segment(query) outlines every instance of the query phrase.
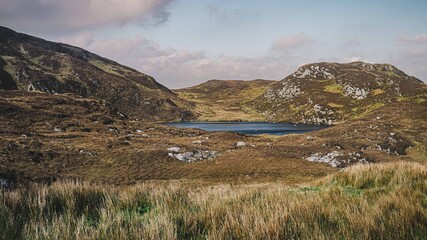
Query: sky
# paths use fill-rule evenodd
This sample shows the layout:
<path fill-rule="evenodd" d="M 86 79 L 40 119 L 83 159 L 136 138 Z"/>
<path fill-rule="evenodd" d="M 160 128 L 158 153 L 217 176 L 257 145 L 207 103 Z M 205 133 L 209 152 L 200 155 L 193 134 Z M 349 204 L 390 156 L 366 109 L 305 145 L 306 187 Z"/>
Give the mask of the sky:
<path fill-rule="evenodd" d="M 363 61 L 374 63 L 390 63 L 409 74 L 427 82 L 427 0 L 265 0 L 261 1 L 241 0 L 50 0 L 0 0 L 0 25 L 25 33 L 46 39 L 75 45 L 134 68 L 152 76 L 160 83 L 172 89 L 191 86 L 212 79 L 266 79 L 281 80 L 304 64 L 319 62 L 340 62 Z"/>

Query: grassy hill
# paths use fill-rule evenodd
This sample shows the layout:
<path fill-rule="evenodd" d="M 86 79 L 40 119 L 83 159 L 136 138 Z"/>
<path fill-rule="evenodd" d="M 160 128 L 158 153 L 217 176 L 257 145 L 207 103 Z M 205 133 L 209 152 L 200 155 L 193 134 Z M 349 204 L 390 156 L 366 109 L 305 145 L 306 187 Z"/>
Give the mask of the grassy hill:
<path fill-rule="evenodd" d="M 358 62 L 344 64 L 334 63 L 318 63 L 305 65 L 281 81 L 273 85 L 261 96 L 249 104 L 270 121 L 323 124 L 331 124 L 362 117 L 375 110 L 397 101 L 410 101 L 416 104 L 426 104 L 427 98 L 427 86 L 420 80 L 409 76 L 392 65 L 386 64 L 374 64 Z"/>
<path fill-rule="evenodd" d="M 151 123 L 146 123 L 125 118 L 96 100 L 78 97 L 71 95 L 48 94 L 22 91 L 2 91 L 0 101 L 0 174 L 0 179 L 8 179 L 22 184 L 30 181 L 47 182 L 63 179 L 75 179 L 116 184 L 131 184 L 148 180 L 193 179 L 206 183 L 225 182 L 241 183 L 248 182 L 265 182 L 279 180 L 290 184 L 312 180 L 336 171 L 340 168 L 359 163 L 376 163 L 392 161 L 416 161 L 423 162 L 427 157 L 427 126 L 426 122 L 427 106 L 423 104 L 414 104 L 410 101 L 396 102 L 350 122 L 307 134 L 279 136 L 246 136 L 234 133 L 216 132 L 173 128 Z M 172 147 L 179 147 L 181 153 L 208 151 L 215 151 L 218 156 L 209 160 L 205 159 L 194 163 L 184 162 L 170 156 L 167 149 Z M 245 142 L 247 146 L 237 148 L 236 143 L 241 141 Z"/>
<path fill-rule="evenodd" d="M 202 121 L 262 121 L 264 118 L 253 109 L 247 106 L 247 103 L 255 99 L 264 94 L 268 87 L 277 82 L 276 81 L 262 80 L 242 81 L 244 80 L 210 80 L 206 82 L 189 88 L 179 89 L 175 91 L 180 97 L 194 104 L 194 108 L 192 110 L 198 115 L 197 120 Z"/>
<path fill-rule="evenodd" d="M 191 106 L 168 89 L 155 81 L 153 77 L 140 72 L 79 48 L 65 44 L 51 42 L 31 36 L 15 32 L 9 29 L 0 26 L 0 89 L 10 90 L 15 89 L 27 91 L 36 91 L 54 94 L 71 93 L 76 95 L 105 101 L 112 110 L 143 120 L 156 121 L 181 120 L 191 118 L 193 114 L 187 109 Z"/>
<path fill-rule="evenodd" d="M 280 82 L 262 80 L 246 81 L 226 81 L 212 80 L 194 87 L 171 91 L 160 85 L 149 76 L 75 47 L 45 41 L 0 27 L 0 239 L 125 239 L 130 238 L 167 239 L 424 239 L 427 233 L 427 122 L 426 85 L 390 65 L 383 64 L 351 63 L 347 64 L 323 63 L 306 65 Z M 259 121 L 263 120 L 323 124 L 335 123 L 331 127 L 305 134 L 248 136 L 229 132 L 207 132 L 200 130 L 168 127 L 154 122 L 193 119 L 215 121 Z"/>

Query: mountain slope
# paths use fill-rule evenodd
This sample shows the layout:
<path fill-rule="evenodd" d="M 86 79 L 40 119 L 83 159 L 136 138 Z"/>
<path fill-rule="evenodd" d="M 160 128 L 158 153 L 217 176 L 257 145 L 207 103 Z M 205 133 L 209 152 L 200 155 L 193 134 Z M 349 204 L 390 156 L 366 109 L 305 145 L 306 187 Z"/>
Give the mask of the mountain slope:
<path fill-rule="evenodd" d="M 136 118 L 153 121 L 166 120 L 178 120 L 190 118 L 193 114 L 188 110 L 189 104 L 178 97 L 168 89 L 155 81 L 152 77 L 82 49 L 65 44 L 51 42 L 38 38 L 15 32 L 7 28 L 0 27 L 0 89 L 10 90 L 15 89 L 30 91 L 39 91 L 49 93 L 72 93 L 80 96 L 98 99 L 106 102 L 113 110 Z"/>
<path fill-rule="evenodd" d="M 247 105 L 255 109 L 270 121 L 276 121 L 300 123 L 331 124 L 355 118 L 359 118 L 392 102 L 399 101 L 410 101 L 416 104 L 424 104 L 427 99 L 427 87 L 423 82 L 406 74 L 392 65 L 384 64 L 371 64 L 360 62 L 355 62 L 346 64 L 332 63 L 320 63 L 304 65 L 293 74 L 273 85 L 261 96 Z"/>
<path fill-rule="evenodd" d="M 249 102 L 255 99 L 264 93 L 268 89 L 267 88 L 278 81 L 262 80 L 254 80 L 250 81 L 236 80 L 208 80 L 210 81 L 192 87 L 176 90 L 176 93 L 182 98 L 194 103 L 193 111 L 198 114 L 198 120 L 205 121 L 258 121 L 263 120 L 263 116 L 259 114 L 251 108 L 244 106 Z"/>

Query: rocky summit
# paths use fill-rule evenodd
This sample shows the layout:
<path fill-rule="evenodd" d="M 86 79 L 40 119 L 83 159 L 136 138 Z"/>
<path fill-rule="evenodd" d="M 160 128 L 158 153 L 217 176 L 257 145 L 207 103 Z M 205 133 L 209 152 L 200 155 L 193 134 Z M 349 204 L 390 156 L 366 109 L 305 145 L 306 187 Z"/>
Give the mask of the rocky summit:
<path fill-rule="evenodd" d="M 333 124 L 361 117 L 392 102 L 407 100 L 417 103 L 424 103 L 427 99 L 427 88 L 421 80 L 410 76 L 393 66 L 388 64 L 373 64 L 361 62 L 343 63 L 318 63 L 305 65 L 281 81 L 271 86 L 264 94 L 248 104 L 249 107 L 253 108 L 267 120 L 273 121 L 299 123 L 322 124 Z"/>
<path fill-rule="evenodd" d="M 9 90 L 37 91 L 52 94 L 69 93 L 83 97 L 95 98 L 105 103 L 112 110 L 126 116 L 130 116 L 142 120 L 156 121 L 183 120 L 192 117 L 192 112 L 188 110 L 190 104 L 179 98 L 171 91 L 157 82 L 150 76 L 87 51 L 70 45 L 46 41 L 42 39 L 19 33 L 4 27 L 0 27 L 0 89 Z"/>

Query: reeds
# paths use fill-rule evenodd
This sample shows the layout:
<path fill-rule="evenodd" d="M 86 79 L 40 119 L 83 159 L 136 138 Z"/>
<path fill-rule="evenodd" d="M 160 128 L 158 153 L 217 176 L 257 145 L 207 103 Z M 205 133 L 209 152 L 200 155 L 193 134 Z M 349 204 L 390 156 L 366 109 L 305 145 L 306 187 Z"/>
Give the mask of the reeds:
<path fill-rule="evenodd" d="M 98 185 L 81 182 L 57 182 L 50 186 L 36 185 L 0 194 L 0 239 L 7 239 L 424 239 L 427 234 L 427 166 L 417 163 L 405 163 L 401 162 L 352 167 L 305 186 L 291 187 L 276 183 L 267 183 L 233 186 L 226 184 L 195 187 L 187 187 L 184 182 L 153 182 L 124 187 Z"/>

